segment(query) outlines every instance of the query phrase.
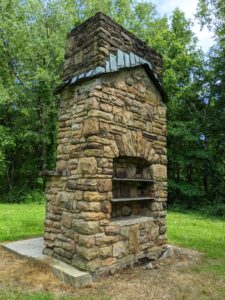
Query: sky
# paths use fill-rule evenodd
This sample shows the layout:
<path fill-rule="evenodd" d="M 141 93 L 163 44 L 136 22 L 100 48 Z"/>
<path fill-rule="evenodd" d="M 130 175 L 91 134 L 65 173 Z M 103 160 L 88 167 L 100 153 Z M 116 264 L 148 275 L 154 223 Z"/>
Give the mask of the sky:
<path fill-rule="evenodd" d="M 200 26 L 197 20 L 193 17 L 196 12 L 196 11 L 198 0 L 151 0 L 151 2 L 155 4 L 158 12 L 161 15 L 165 15 L 170 16 L 173 10 L 178 7 L 180 9 L 184 12 L 187 18 L 192 19 L 192 20 L 194 24 L 192 28 L 199 40 L 199 46 L 201 46 L 204 52 L 207 52 L 210 46 L 212 45 L 213 41 L 211 37 L 213 35 L 205 28 L 202 30 L 200 30 Z"/>

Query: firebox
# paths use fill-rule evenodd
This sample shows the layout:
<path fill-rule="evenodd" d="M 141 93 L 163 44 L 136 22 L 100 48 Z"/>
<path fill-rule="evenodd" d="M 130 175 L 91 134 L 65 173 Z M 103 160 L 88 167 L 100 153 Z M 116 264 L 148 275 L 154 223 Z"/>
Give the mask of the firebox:
<path fill-rule="evenodd" d="M 63 75 L 63 82 L 58 89 L 61 98 L 59 111 L 57 161 L 56 170 L 46 172 L 46 214 L 44 239 L 45 245 L 44 253 L 82 270 L 89 271 L 95 276 L 107 273 L 113 273 L 123 268 L 130 266 L 143 259 L 157 260 L 166 250 L 166 218 L 167 182 L 166 110 L 166 98 L 162 86 L 162 57 L 132 34 L 100 12 L 73 30 L 68 34 Z"/>
<path fill-rule="evenodd" d="M 155 200 L 154 187 L 154 181 L 151 174 L 149 162 L 144 159 L 136 157 L 119 157 L 114 159 L 113 166 L 113 186 L 112 209 L 112 218 L 134 216 L 151 216 L 151 203 Z"/>

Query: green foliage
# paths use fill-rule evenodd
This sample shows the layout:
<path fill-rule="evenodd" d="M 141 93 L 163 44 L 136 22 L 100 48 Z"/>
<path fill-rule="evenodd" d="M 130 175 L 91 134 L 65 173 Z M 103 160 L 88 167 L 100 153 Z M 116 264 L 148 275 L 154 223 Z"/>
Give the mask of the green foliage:
<path fill-rule="evenodd" d="M 179 9 L 175 10 L 170 18 L 158 16 L 157 9 L 151 2 L 130 0 L 122 1 L 107 0 L 97 1 L 51 0 L 53 1 L 38 0 L 12 1 L 2 0 L 0 4 L 0 163 L 0 191 L 10 201 L 30 201 L 38 196 L 24 196 L 32 190 L 44 189 L 44 181 L 40 182 L 39 172 L 44 169 L 53 169 L 55 164 L 56 150 L 58 97 L 54 95 L 54 91 L 60 80 L 63 68 L 66 32 L 100 10 L 137 35 L 162 54 L 164 62 L 164 86 L 169 99 L 168 106 L 168 133 L 169 183 L 169 203 L 186 201 L 190 205 L 209 203 L 223 203 L 225 198 L 225 186 L 224 182 L 225 166 L 224 150 L 225 146 L 224 79 L 223 66 L 225 62 L 224 29 L 224 1 L 200 0 L 197 14 L 202 24 L 209 24 L 216 35 L 215 46 L 211 51 L 209 60 L 205 59 L 203 53 L 197 46 L 197 40 L 191 29 L 192 24 Z"/>
<path fill-rule="evenodd" d="M 14 144 L 9 145 L 5 157 L 7 169 L 5 172 L 9 176 L 4 176 L 2 182 L 2 188 L 3 192 L 7 192 L 19 187 L 23 189 L 33 189 L 41 187 L 37 182 L 38 175 L 41 169 L 48 167 L 54 167 L 56 140 L 56 121 L 58 102 L 57 97 L 53 95 L 54 90 L 59 81 L 63 60 L 64 37 L 69 26 L 65 23 L 66 19 L 60 21 L 61 11 L 59 14 L 60 8 L 56 6 L 56 1 L 52 3 L 44 1 L 6 1 L 2 0 L 0 7 L 1 11 L 0 18 L 0 26 L 1 30 L 0 41 L 0 94 L 3 96 L 0 102 L 0 118 L 1 126 L 5 129 Z M 57 35 L 55 31 L 56 26 L 58 30 Z"/>
<path fill-rule="evenodd" d="M 198 207 L 196 210 L 200 209 L 198 210 L 203 214 L 207 216 L 212 216 L 225 217 L 225 204 L 221 203 L 218 204 L 216 204 L 212 206 L 213 205 L 207 205 L 203 207 L 202 207 L 199 209 Z"/>
<path fill-rule="evenodd" d="M 9 192 L 4 194 L 0 200 L 0 203 L 40 203 L 38 204 L 44 203 L 44 191 L 41 189 L 36 189 L 29 191 L 27 189 L 23 189 L 20 187 L 12 189 Z"/>
<path fill-rule="evenodd" d="M 225 121 L 225 89 L 224 85 L 225 77 L 224 69 L 225 59 L 225 45 L 224 41 L 225 27 L 225 5 L 224 1 L 218 0 L 214 1 L 206 0 L 199 0 L 197 15 L 202 26 L 207 26 L 212 32 L 214 36 L 214 45 L 210 49 L 206 62 L 206 66 L 203 78 L 204 84 L 204 93 L 202 97 L 205 104 L 204 118 L 202 121 L 204 125 L 205 139 L 204 143 L 207 150 L 211 154 L 210 163 L 206 170 L 207 178 L 207 183 L 209 187 L 208 191 L 214 199 L 214 203 L 225 203 Z"/>
<path fill-rule="evenodd" d="M 201 206 L 197 203 L 195 203 L 191 205 L 190 204 L 188 201 L 184 201 L 182 202 L 176 203 L 170 206 L 170 210 L 172 211 L 181 212 L 187 212 L 187 210 L 190 211 L 198 213 L 206 217 L 221 217 L 225 218 L 225 204 L 221 203 L 213 205 L 211 204 L 206 204 L 203 206 Z"/>
<path fill-rule="evenodd" d="M 26 194 L 26 195 L 23 200 L 22 202 L 25 203 L 29 204 L 30 203 L 37 203 L 39 204 L 44 203 L 45 199 L 45 196 L 43 190 L 32 190 L 30 193 Z"/>
<path fill-rule="evenodd" d="M 199 185 L 190 184 L 184 181 L 181 181 L 169 180 L 169 184 L 170 204 L 176 202 L 180 203 L 178 202 L 184 203 L 182 202 L 186 203 L 184 204 L 186 208 L 192 208 L 194 204 L 195 205 L 199 204 L 200 203 L 202 198 L 205 194 L 204 192 Z M 194 197 L 195 201 L 191 201 Z M 181 201 L 177 201 L 178 198 Z"/>
<path fill-rule="evenodd" d="M 7 163 L 8 163 L 6 158 L 8 149 L 13 148 L 15 145 L 13 137 L 11 136 L 7 129 L 0 125 L 0 177 L 4 176 L 5 173 L 7 169 Z"/>

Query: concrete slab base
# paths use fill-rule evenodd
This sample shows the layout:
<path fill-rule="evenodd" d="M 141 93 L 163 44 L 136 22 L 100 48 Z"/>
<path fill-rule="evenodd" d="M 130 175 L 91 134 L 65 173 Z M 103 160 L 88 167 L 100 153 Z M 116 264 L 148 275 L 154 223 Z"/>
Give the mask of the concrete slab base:
<path fill-rule="evenodd" d="M 32 239 L 23 240 L 2 244 L 2 245 L 6 250 L 11 251 L 18 255 L 23 256 L 37 260 L 45 263 L 49 265 L 54 275 L 58 278 L 64 282 L 72 285 L 78 288 L 89 286 L 92 284 L 92 277 L 90 273 L 81 271 L 67 264 L 60 261 L 47 256 L 42 253 L 44 247 L 43 238 L 36 238 Z"/>

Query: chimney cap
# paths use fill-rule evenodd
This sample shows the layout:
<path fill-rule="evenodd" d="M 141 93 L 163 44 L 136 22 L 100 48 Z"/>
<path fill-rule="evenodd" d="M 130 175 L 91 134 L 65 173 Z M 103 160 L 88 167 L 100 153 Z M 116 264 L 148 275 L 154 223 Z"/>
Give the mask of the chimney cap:
<path fill-rule="evenodd" d="M 112 19 L 101 12 L 99 12 L 92 17 L 91 17 L 75 28 L 67 35 L 67 44 L 65 54 L 65 62 L 63 76 L 63 83 L 58 87 L 57 92 L 61 91 L 65 87 L 76 83 L 82 80 L 99 76 L 102 74 L 116 72 L 122 69 L 137 67 L 143 65 L 155 85 L 158 89 L 165 101 L 167 98 L 162 86 L 162 56 L 152 49 L 144 42 L 138 38 L 132 33 L 128 31 L 120 25 L 114 22 Z"/>

